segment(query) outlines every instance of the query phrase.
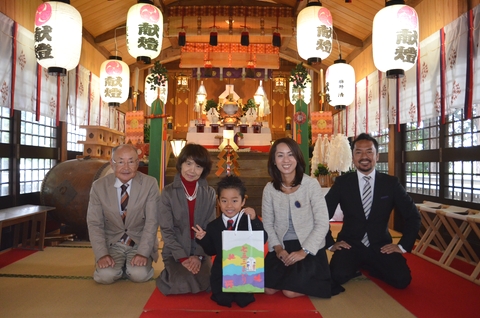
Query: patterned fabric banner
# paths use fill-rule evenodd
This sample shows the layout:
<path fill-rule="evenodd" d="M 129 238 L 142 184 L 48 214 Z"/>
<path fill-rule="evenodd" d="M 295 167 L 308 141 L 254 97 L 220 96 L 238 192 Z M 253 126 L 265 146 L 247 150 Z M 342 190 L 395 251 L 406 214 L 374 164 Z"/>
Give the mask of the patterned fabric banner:
<path fill-rule="evenodd" d="M 473 81 L 473 104 L 480 104 L 480 5 L 478 5 L 473 9 L 473 28 L 474 32 L 473 37 L 473 42 L 474 40 L 473 46 L 474 58 L 473 62 L 474 68 L 473 72 L 474 76 Z"/>
<path fill-rule="evenodd" d="M 0 13 L 0 59 L 3 63 L 0 63 L 0 107 L 11 107 L 12 87 L 12 59 L 13 55 L 12 48 L 13 43 L 12 42 L 14 21 L 4 15 Z"/>
<path fill-rule="evenodd" d="M 76 69 L 76 87 L 75 91 L 76 93 L 75 104 L 69 104 L 69 114 L 71 121 L 69 122 L 75 123 L 79 125 L 86 125 L 88 122 L 89 93 L 90 79 L 90 71 L 83 66 L 79 65 Z"/>
<path fill-rule="evenodd" d="M 125 143 L 132 143 L 133 145 L 140 144 L 144 144 L 144 124 L 145 120 L 143 111 L 132 111 L 126 113 L 126 130 Z"/>
<path fill-rule="evenodd" d="M 320 135 L 325 134 L 329 136 L 333 134 L 333 123 L 332 112 L 328 111 L 320 111 L 316 112 L 311 112 L 310 115 L 312 134 L 312 144 L 315 144 L 317 138 L 320 133 Z"/>
<path fill-rule="evenodd" d="M 463 108 L 465 102 L 467 63 L 468 29 L 468 13 L 466 13 L 461 16 L 444 27 L 445 33 L 446 63 L 446 90 L 445 94 L 446 102 L 446 114 L 454 113 L 453 112 L 455 108 Z"/>
<path fill-rule="evenodd" d="M 17 28 L 15 33 L 16 51 L 14 68 L 15 80 L 15 109 L 36 113 L 37 66 L 36 56 L 34 50 L 34 38 L 32 32 L 20 25 L 16 24 Z"/>
<path fill-rule="evenodd" d="M 380 121 L 379 114 L 380 114 L 379 109 L 379 79 L 378 74 L 380 73 L 376 71 L 367 76 L 368 92 L 368 106 L 367 119 L 368 117 L 366 131 L 369 133 L 379 131 L 379 119 Z"/>
<path fill-rule="evenodd" d="M 388 127 L 388 80 L 385 73 L 378 71 L 379 83 L 379 128 L 380 130 L 387 129 Z"/>
<path fill-rule="evenodd" d="M 399 123 L 402 124 L 417 121 L 417 101 L 416 97 L 417 89 L 416 74 L 417 72 L 416 67 L 412 67 L 411 69 L 405 72 L 405 76 L 399 79 L 400 83 L 400 89 L 399 93 L 400 101 L 400 108 L 399 106 L 400 114 Z"/>
<path fill-rule="evenodd" d="M 363 79 L 359 81 L 356 85 L 357 96 L 356 97 L 356 111 L 355 116 L 356 120 L 355 131 L 354 136 L 367 131 L 366 129 L 367 119 L 366 109 L 367 105 L 367 89 L 366 91 L 367 83 L 367 78 L 363 78 Z"/>
<path fill-rule="evenodd" d="M 440 96 L 440 37 L 438 32 L 434 33 L 420 43 L 420 57 L 419 59 L 421 64 L 420 71 L 420 111 L 423 120 L 440 116 L 440 106 L 439 102 Z"/>
<path fill-rule="evenodd" d="M 210 16 L 214 15 L 218 17 L 239 16 L 245 16 L 246 13 L 250 17 L 294 17 L 294 12 L 293 8 L 281 7 L 263 7 L 251 6 L 247 7 L 241 6 L 173 6 L 168 9 L 168 14 L 170 17 L 179 16 Z"/>
<path fill-rule="evenodd" d="M 56 118 L 58 102 L 57 76 L 53 76 L 48 74 L 48 69 L 41 67 L 41 73 L 37 76 L 41 76 L 40 95 L 40 114 L 43 116 L 54 119 Z"/>
<path fill-rule="evenodd" d="M 200 68 L 200 77 L 203 78 L 208 77 L 215 78 L 219 78 L 223 75 L 223 78 L 243 78 L 243 73 L 242 75 L 243 69 L 241 68 L 212 68 L 208 70 L 204 68 Z M 268 78 L 272 78 L 273 74 L 273 70 L 267 69 L 253 69 L 252 73 L 254 78 L 261 79 Z M 192 77 L 194 78 L 198 77 L 198 69 L 196 68 L 192 70 Z M 211 71 L 211 75 L 207 76 L 207 70 L 210 74 Z"/>
<path fill-rule="evenodd" d="M 100 96 L 100 81 L 99 77 L 93 74 L 91 76 L 90 100 L 89 119 L 89 125 L 100 125 L 100 119 L 101 105 L 102 107 Z"/>
<path fill-rule="evenodd" d="M 356 133 L 356 115 L 357 99 L 358 91 L 356 90 L 355 100 L 353 104 L 349 106 L 348 106 L 344 112 L 346 112 L 345 118 L 345 122 L 346 136 L 349 137 L 354 137 Z"/>

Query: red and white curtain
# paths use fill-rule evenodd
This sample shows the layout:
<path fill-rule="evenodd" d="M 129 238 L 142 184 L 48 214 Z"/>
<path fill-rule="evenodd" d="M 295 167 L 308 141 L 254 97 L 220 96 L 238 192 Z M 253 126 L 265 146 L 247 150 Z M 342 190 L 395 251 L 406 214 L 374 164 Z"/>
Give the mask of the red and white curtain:
<path fill-rule="evenodd" d="M 0 63 L 0 107 L 10 107 L 11 103 L 12 89 L 12 55 L 13 57 L 12 48 L 12 32 L 14 24 L 13 20 L 2 14 L 0 14 L 0 59 L 3 63 Z"/>

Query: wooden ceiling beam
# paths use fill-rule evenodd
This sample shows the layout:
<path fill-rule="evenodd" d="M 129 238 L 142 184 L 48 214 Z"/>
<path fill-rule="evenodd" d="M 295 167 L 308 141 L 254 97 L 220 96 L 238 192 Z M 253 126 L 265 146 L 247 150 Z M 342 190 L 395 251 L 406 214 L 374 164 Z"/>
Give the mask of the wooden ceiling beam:
<path fill-rule="evenodd" d="M 341 42 L 352 45 L 358 47 L 363 47 L 364 44 L 362 40 L 337 27 L 334 26 L 334 40 L 337 39 Z M 335 38 L 335 34 L 336 36 L 338 38 Z"/>
<path fill-rule="evenodd" d="M 116 37 L 126 36 L 126 23 L 123 23 L 118 26 L 103 33 L 95 37 L 95 43 L 99 44 L 113 39 Z"/>

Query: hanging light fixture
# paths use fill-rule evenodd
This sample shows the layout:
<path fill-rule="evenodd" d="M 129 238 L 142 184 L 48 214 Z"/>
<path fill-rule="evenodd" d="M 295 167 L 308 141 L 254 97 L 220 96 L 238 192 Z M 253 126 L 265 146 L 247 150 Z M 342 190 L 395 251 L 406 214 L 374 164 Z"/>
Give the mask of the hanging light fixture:
<path fill-rule="evenodd" d="M 273 92 L 278 93 L 284 94 L 287 90 L 286 85 L 286 78 L 282 75 L 278 75 L 273 78 L 274 86 Z"/>
<path fill-rule="evenodd" d="M 162 47 L 163 35 L 163 16 L 160 10 L 155 6 L 151 0 L 138 0 L 138 3 L 134 5 L 129 9 L 127 17 L 126 30 L 127 46 L 129 54 L 136 57 L 137 61 L 141 61 L 146 64 L 150 64 L 152 59 L 156 58 L 160 53 Z"/>
<path fill-rule="evenodd" d="M 108 60 L 104 61 L 101 65 L 100 70 L 100 92 L 103 102 L 107 102 L 109 107 L 119 107 L 121 103 L 125 102 L 129 96 L 130 71 L 128 66 L 122 59 L 118 54 L 116 36 L 116 27 L 114 34 L 115 50 L 115 54 L 110 56 Z M 135 87 L 138 84 L 136 80 Z"/>
<path fill-rule="evenodd" d="M 244 23 L 245 23 L 243 31 L 241 33 L 241 45 L 244 46 L 249 46 L 249 33 L 247 29 L 246 20 L 247 16 L 245 13 L 245 18 Z"/>
<path fill-rule="evenodd" d="M 355 72 L 353 67 L 347 63 L 342 57 L 340 44 L 337 39 L 339 54 L 339 59 L 335 60 L 333 64 L 327 68 L 325 78 L 325 95 L 327 96 L 327 100 L 329 104 L 337 109 L 344 109 L 353 103 L 355 96 Z M 321 90 L 323 93 L 323 86 Z"/>
<path fill-rule="evenodd" d="M 211 29 L 209 41 L 210 46 L 217 46 L 218 44 L 218 33 L 216 27 L 214 27 Z"/>
<path fill-rule="evenodd" d="M 189 91 L 188 81 L 188 77 L 182 74 L 181 74 L 176 77 L 177 81 L 177 92 L 185 92 Z"/>
<path fill-rule="evenodd" d="M 107 102 L 109 107 L 119 107 L 121 103 L 125 102 L 127 100 L 129 93 L 130 74 L 128 65 L 122 61 L 122 58 L 118 56 L 110 56 L 109 59 L 103 62 L 100 68 L 100 87 L 101 97 L 104 102 Z"/>
<path fill-rule="evenodd" d="M 209 42 L 210 46 L 217 46 L 218 44 L 218 34 L 217 29 L 215 24 L 216 20 L 216 8 L 214 8 L 214 24 L 211 30 L 210 35 Z"/>
<path fill-rule="evenodd" d="M 185 29 L 182 28 L 180 32 L 179 31 L 178 40 L 178 45 L 181 46 L 185 46 L 186 44 L 186 33 Z"/>
<path fill-rule="evenodd" d="M 353 67 L 345 62 L 340 55 L 339 59 L 335 60 L 333 64 L 326 69 L 326 93 L 329 97 L 328 101 L 330 105 L 335 107 L 337 109 L 345 109 L 349 105 L 353 103 L 355 95 L 355 73 Z"/>
<path fill-rule="evenodd" d="M 181 46 L 185 46 L 186 44 L 186 33 L 184 25 L 184 21 L 185 7 L 182 7 L 182 24 L 180 28 L 181 28 L 179 32 L 178 39 L 178 45 Z"/>
<path fill-rule="evenodd" d="M 297 18 L 297 46 L 299 55 L 310 64 L 314 62 L 319 62 L 329 56 L 332 50 L 333 30 L 332 16 L 329 10 L 321 5 L 320 0 L 316 2 L 308 2 L 305 8 L 300 11 Z"/>
<path fill-rule="evenodd" d="M 207 58 L 204 62 L 204 77 L 212 77 L 213 75 L 213 66 L 212 62 L 209 57 L 209 52 Z"/>
<path fill-rule="evenodd" d="M 278 27 L 279 19 L 279 13 L 277 10 L 277 18 L 276 27 L 273 33 L 272 41 L 272 45 L 275 47 L 280 47 L 281 45 L 281 36 L 279 32 L 279 25 Z"/>
<path fill-rule="evenodd" d="M 61 1 L 50 1 L 40 4 L 37 9 L 35 16 L 34 47 L 37 61 L 41 66 L 47 68 L 49 75 L 66 75 L 67 71 L 75 68 L 79 62 L 81 53 L 82 35 L 82 18 L 79 12 L 71 5 L 69 0 Z"/>
<path fill-rule="evenodd" d="M 379 71 L 386 72 L 387 78 L 394 78 L 403 77 L 406 71 L 413 67 L 417 60 L 419 43 L 419 29 L 418 16 L 416 12 L 412 7 L 405 5 L 405 1 L 401 0 L 392 0 L 386 3 L 386 7 L 380 10 L 375 16 L 373 21 L 372 44 L 374 64 Z"/>

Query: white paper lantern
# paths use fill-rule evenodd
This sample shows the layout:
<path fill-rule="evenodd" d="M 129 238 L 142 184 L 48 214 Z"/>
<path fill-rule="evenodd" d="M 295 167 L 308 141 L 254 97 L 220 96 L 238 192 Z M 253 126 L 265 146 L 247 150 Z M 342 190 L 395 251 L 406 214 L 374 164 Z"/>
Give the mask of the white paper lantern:
<path fill-rule="evenodd" d="M 298 13 L 297 22 L 297 50 L 301 58 L 306 59 L 308 63 L 317 62 L 321 62 L 322 59 L 326 59 L 330 54 L 332 50 L 333 30 L 332 16 L 330 12 L 327 8 L 321 6 L 321 2 L 315 2 L 313 3 L 308 3 L 306 7 Z"/>
<path fill-rule="evenodd" d="M 326 92 L 329 96 L 330 99 L 329 104 L 338 109 L 343 109 L 347 106 L 353 103 L 355 95 L 355 72 L 352 66 L 346 63 L 346 61 L 342 59 L 338 59 L 330 66 L 326 69 Z"/>
<path fill-rule="evenodd" d="M 35 16 L 34 45 L 35 52 L 38 63 L 43 67 L 48 69 L 48 73 L 52 75 L 66 75 L 67 71 L 75 68 L 79 62 L 81 53 L 82 37 L 82 18 L 79 12 L 73 6 L 69 5 L 69 1 L 49 1 L 38 6 Z"/>
<path fill-rule="evenodd" d="M 153 79 L 154 74 L 150 74 L 146 77 L 145 82 L 145 94 L 144 92 L 145 101 L 148 107 L 152 107 L 151 106 L 158 97 L 165 105 L 167 101 L 168 91 L 168 81 L 166 81 L 161 85 L 154 85 L 155 88 L 154 90 L 150 89 L 153 84 L 151 84 L 147 82 L 152 82 L 152 77 Z"/>
<path fill-rule="evenodd" d="M 102 100 L 112 107 L 119 107 L 121 103 L 125 102 L 128 99 L 129 91 L 130 74 L 128 65 L 122 61 L 120 57 L 115 56 L 111 56 L 110 59 L 103 62 L 100 69 L 100 92 Z"/>
<path fill-rule="evenodd" d="M 410 6 L 404 5 L 404 1 L 394 1 L 387 2 L 386 7 L 379 11 L 375 16 L 373 22 L 372 41 L 373 57 L 376 68 L 382 72 L 386 72 L 387 77 L 392 78 L 403 77 L 405 72 L 414 66 L 417 60 L 419 43 L 419 23 L 416 11 Z"/>
<path fill-rule="evenodd" d="M 129 10 L 127 16 L 126 30 L 127 46 L 129 54 L 137 58 L 137 61 L 142 61 L 147 64 L 150 64 L 152 59 L 156 58 L 160 53 L 162 47 L 163 35 L 163 16 L 160 10 L 155 6 L 151 4 L 151 1 L 140 0 L 138 4 L 132 6 Z"/>

